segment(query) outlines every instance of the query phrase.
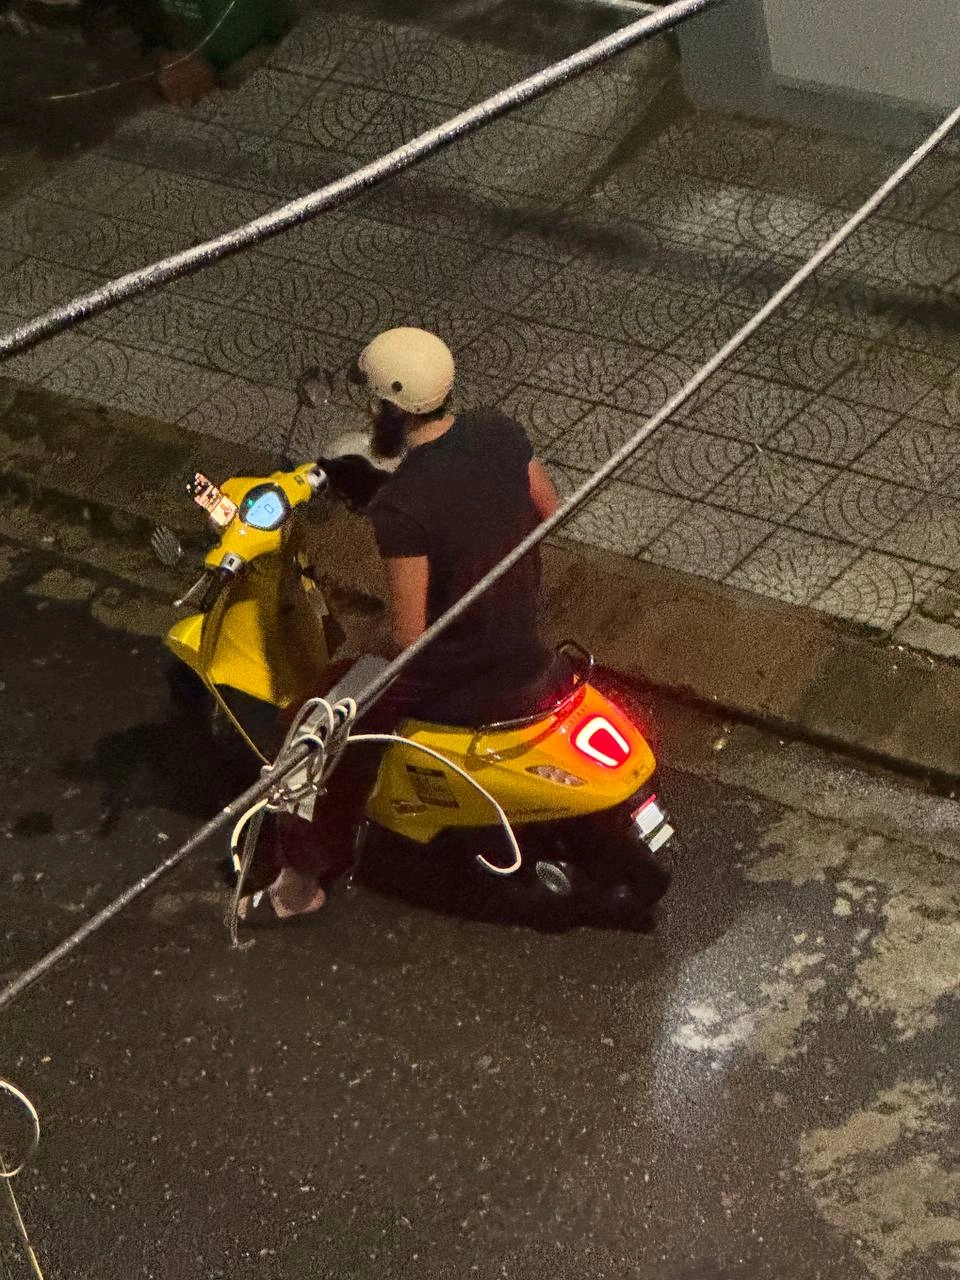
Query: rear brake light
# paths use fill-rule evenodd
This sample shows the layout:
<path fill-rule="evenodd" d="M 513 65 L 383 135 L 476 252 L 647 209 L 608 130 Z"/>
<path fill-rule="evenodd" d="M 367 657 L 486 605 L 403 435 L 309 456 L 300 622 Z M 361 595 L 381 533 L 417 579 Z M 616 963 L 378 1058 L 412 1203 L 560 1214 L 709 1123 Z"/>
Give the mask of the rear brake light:
<path fill-rule="evenodd" d="M 573 745 L 586 757 L 608 768 L 619 768 L 629 759 L 631 752 L 630 744 L 605 716 L 595 715 L 584 722 L 573 735 Z"/>

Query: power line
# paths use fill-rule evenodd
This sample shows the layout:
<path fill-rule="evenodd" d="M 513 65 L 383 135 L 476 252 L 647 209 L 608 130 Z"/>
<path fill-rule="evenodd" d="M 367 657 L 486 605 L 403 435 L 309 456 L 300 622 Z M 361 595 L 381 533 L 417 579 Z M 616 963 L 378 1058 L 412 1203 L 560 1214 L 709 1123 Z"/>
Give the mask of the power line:
<path fill-rule="evenodd" d="M 194 272 L 312 218 L 327 209 L 340 205 L 363 191 L 407 169 L 495 119 L 510 112 L 644 40 L 682 22 L 722 0 L 677 0 L 510 86 L 350 174 L 235 229 L 126 274 L 54 308 L 0 336 L 0 357 L 12 355 L 137 295 Z"/>
<path fill-rule="evenodd" d="M 577 511 L 627 462 L 657 428 L 680 408 L 868 219 L 960 122 L 960 107 L 956 108 L 868 199 L 748 321 L 647 422 L 559 507 L 556 513 L 541 524 L 363 690 L 356 700 L 358 710 L 368 709 L 411 661 L 488 589 L 565 520 Z M 241 816 L 277 786 L 277 778 L 266 777 L 235 800 L 164 861 L 0 991 L 0 1010 L 7 1006 L 62 959 L 199 847 L 207 838 Z M 288 761 L 289 771 L 295 771 L 311 753 L 305 745 Z"/>
<path fill-rule="evenodd" d="M 823 263 L 829 259 L 889 197 L 960 122 L 960 110 L 958 106 L 886 181 L 706 363 L 598 469 L 561 504 L 553 515 L 544 521 L 400 655 L 357 698 L 358 714 L 368 709 L 408 664 L 497 581 L 554 530 L 584 505 L 637 451 L 655 430 L 690 399 L 761 327 L 776 311 L 798 291 Z"/>

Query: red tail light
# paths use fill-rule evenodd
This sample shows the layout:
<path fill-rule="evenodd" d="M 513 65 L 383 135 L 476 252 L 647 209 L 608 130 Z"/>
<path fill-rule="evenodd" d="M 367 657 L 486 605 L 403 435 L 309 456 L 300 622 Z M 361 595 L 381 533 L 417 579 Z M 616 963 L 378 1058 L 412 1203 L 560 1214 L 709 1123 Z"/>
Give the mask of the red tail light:
<path fill-rule="evenodd" d="M 599 715 L 594 715 L 580 725 L 573 735 L 573 744 L 582 755 L 608 768 L 619 768 L 627 762 L 631 753 L 630 744 L 606 717 Z"/>

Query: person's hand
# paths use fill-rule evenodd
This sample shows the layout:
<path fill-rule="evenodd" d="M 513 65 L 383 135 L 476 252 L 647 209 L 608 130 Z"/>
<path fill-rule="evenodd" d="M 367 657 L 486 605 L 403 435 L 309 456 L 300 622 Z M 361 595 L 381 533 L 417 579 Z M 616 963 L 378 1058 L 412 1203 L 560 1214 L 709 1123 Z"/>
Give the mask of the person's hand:
<path fill-rule="evenodd" d="M 389 475 L 376 467 L 367 459 L 359 455 L 347 455 L 331 459 L 320 458 L 317 463 L 327 477 L 330 491 L 353 510 L 363 511 L 376 494 Z"/>

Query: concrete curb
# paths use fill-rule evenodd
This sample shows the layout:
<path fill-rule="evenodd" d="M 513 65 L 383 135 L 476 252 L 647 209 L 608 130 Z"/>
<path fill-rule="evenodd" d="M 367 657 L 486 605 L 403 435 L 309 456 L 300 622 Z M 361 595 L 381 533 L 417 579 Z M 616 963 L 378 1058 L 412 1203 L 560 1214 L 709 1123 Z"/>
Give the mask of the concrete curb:
<path fill-rule="evenodd" d="M 578 634 L 604 663 L 644 683 L 794 737 L 831 746 L 876 763 L 947 782 L 960 779 L 960 739 L 954 727 L 960 708 L 960 667 L 877 639 L 857 634 L 827 616 L 646 563 L 567 543 L 551 547 L 545 559 L 546 593 L 545 618 L 552 635 Z"/>
<path fill-rule="evenodd" d="M 570 541 L 556 540 L 544 551 L 544 624 L 553 640 L 576 636 L 604 664 L 645 685 L 794 737 L 826 744 L 856 756 L 945 783 L 960 781 L 960 737 L 952 727 L 960 717 L 960 667 L 892 644 L 888 637 L 860 634 L 824 615 Z M 0 486 L 23 499 L 83 516 L 90 526 L 145 544 L 154 523 L 165 522 L 188 540 L 202 537 L 203 519 L 183 496 L 183 481 L 197 467 L 216 477 L 241 471 L 259 475 L 274 468 L 277 460 L 260 452 L 131 415 L 113 413 L 5 380 L 0 381 Z M 385 588 L 367 522 L 338 507 L 327 507 L 313 527 L 316 555 L 328 571 L 328 585 L 372 615 L 378 613 Z"/>

